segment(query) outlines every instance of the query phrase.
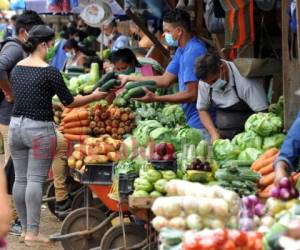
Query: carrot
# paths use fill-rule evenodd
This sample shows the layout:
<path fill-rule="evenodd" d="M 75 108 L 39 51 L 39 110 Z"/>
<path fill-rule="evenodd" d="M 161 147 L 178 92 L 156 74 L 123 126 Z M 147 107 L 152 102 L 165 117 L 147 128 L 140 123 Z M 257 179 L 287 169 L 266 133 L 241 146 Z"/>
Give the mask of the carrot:
<path fill-rule="evenodd" d="M 73 128 L 66 128 L 64 129 L 64 133 L 68 134 L 79 135 L 86 135 L 90 133 L 91 131 L 92 130 L 88 127 L 75 127 Z"/>
<path fill-rule="evenodd" d="M 272 184 L 275 179 L 275 172 L 272 172 L 260 178 L 259 183 L 259 185 L 264 187 L 269 185 Z"/>
<path fill-rule="evenodd" d="M 72 111 L 72 108 L 65 108 L 64 111 L 63 111 L 61 116 L 64 118 L 68 113 Z"/>
<path fill-rule="evenodd" d="M 258 172 L 263 176 L 267 175 L 274 171 L 273 166 L 273 162 L 259 169 Z"/>
<path fill-rule="evenodd" d="M 264 158 L 269 158 L 274 156 L 280 151 L 276 148 L 272 148 L 270 149 L 269 149 L 266 151 L 265 152 L 262 156 L 266 157 Z"/>
<path fill-rule="evenodd" d="M 72 128 L 80 127 L 84 127 L 89 125 L 89 120 L 80 120 L 78 121 L 73 121 L 66 123 L 65 123 L 64 127 L 65 129 Z"/>
<path fill-rule="evenodd" d="M 262 168 L 268 165 L 274 161 L 278 154 L 278 153 L 270 157 L 264 158 L 266 157 L 261 157 L 265 155 L 263 155 L 254 162 L 251 166 L 251 170 L 256 171 L 258 171 Z"/>
<path fill-rule="evenodd" d="M 78 135 L 68 134 L 64 134 L 64 138 L 70 141 L 83 141 L 89 136 L 85 135 Z"/>
<path fill-rule="evenodd" d="M 89 115 L 88 111 L 84 110 L 85 111 L 79 111 L 68 115 L 63 119 L 63 123 L 64 121 L 65 123 L 74 121 L 87 120 Z"/>
<path fill-rule="evenodd" d="M 271 194 L 271 191 L 274 186 L 273 184 L 270 185 L 262 189 L 258 192 L 259 197 L 262 198 L 269 198 Z"/>

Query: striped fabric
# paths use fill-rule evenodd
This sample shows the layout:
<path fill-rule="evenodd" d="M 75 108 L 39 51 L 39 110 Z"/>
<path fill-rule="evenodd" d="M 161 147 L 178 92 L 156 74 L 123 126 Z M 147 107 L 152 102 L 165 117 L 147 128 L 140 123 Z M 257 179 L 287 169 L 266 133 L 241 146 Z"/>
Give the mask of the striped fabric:
<path fill-rule="evenodd" d="M 254 0 L 219 0 L 226 14 L 225 19 L 225 48 L 235 49 L 239 48 L 244 45 L 254 42 L 255 37 L 254 30 L 254 11 L 253 13 L 254 5 Z"/>

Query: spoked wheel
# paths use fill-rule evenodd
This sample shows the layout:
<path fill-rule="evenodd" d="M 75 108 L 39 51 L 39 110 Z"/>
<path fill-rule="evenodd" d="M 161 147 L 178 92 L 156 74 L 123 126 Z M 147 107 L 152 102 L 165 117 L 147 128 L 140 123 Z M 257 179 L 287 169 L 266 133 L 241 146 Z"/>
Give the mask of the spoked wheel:
<path fill-rule="evenodd" d="M 116 249 L 124 247 L 123 232 L 122 225 L 118 225 L 111 228 L 106 232 L 101 241 L 100 248 L 102 250 L 107 250 Z M 124 224 L 126 239 L 126 245 L 127 247 L 131 247 L 138 244 L 139 243 L 141 243 L 146 239 L 147 235 L 146 231 L 143 226 L 135 224 L 136 223 L 127 223 L 125 224 Z M 135 249 L 140 249 L 143 247 L 139 246 L 139 247 Z"/>
<path fill-rule="evenodd" d="M 80 208 L 86 207 L 86 199 L 88 199 L 89 208 L 90 207 L 92 207 L 100 209 L 102 212 L 107 213 L 108 211 L 108 210 L 102 202 L 97 198 L 93 198 L 92 192 L 88 189 L 88 192 L 85 191 L 87 190 L 83 188 L 78 191 L 78 193 L 74 196 L 71 207 L 72 211 L 73 211 Z"/>
<path fill-rule="evenodd" d="M 106 218 L 105 214 L 98 209 L 89 207 L 90 208 L 81 208 L 71 212 L 65 219 L 62 225 L 61 231 L 61 235 L 69 234 L 74 232 L 78 232 L 93 228 L 100 224 Z M 61 242 L 63 246 L 64 250 L 86 250 L 90 249 L 99 245 L 103 236 L 107 230 L 111 227 L 111 223 L 108 223 L 99 230 L 92 234 L 83 236 L 74 237 L 64 240 Z M 88 226 L 87 223 L 87 209 L 89 214 L 88 221 Z"/>

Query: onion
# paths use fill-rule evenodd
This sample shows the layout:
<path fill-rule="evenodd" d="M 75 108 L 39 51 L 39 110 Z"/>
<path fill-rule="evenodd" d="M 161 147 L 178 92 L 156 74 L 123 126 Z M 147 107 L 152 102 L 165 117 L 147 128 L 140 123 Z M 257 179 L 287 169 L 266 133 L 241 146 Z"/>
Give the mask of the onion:
<path fill-rule="evenodd" d="M 283 200 L 288 200 L 290 198 L 290 194 L 289 190 L 285 188 L 281 188 L 280 191 L 280 198 Z"/>
<path fill-rule="evenodd" d="M 253 220 L 249 218 L 245 218 L 247 217 L 240 219 L 240 229 L 243 231 L 251 231 L 255 229 L 255 224 Z"/>
<path fill-rule="evenodd" d="M 252 204 L 251 205 L 251 200 L 247 197 L 243 197 L 242 200 L 242 202 L 245 207 L 246 208 L 250 208 Z"/>
<path fill-rule="evenodd" d="M 254 195 L 250 195 L 249 197 L 248 195 L 248 198 L 250 201 L 252 205 L 253 206 L 254 206 L 258 203 L 259 203 L 258 197 Z"/>
<path fill-rule="evenodd" d="M 264 205 L 260 203 L 258 203 L 257 205 L 256 203 L 255 210 L 255 215 L 259 216 L 260 217 L 261 217 L 265 214 L 266 210 Z"/>
<path fill-rule="evenodd" d="M 272 188 L 271 192 L 271 196 L 274 198 L 279 198 L 280 196 L 280 189 L 276 187 L 275 187 L 273 188 Z"/>
<path fill-rule="evenodd" d="M 287 177 L 283 177 L 280 181 L 279 183 L 279 187 L 282 188 L 284 188 L 289 189 L 290 187 L 290 182 L 288 178 Z"/>

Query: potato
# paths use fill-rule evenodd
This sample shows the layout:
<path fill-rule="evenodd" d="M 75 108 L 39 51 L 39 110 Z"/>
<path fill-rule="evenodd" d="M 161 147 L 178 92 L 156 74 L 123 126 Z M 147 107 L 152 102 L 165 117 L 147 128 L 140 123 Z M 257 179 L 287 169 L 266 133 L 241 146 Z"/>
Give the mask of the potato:
<path fill-rule="evenodd" d="M 78 160 L 79 161 L 76 161 L 75 167 L 78 171 L 79 170 L 81 169 L 83 165 L 83 161 L 82 160 Z"/>
<path fill-rule="evenodd" d="M 105 155 L 96 155 L 95 158 L 96 163 L 103 164 L 103 163 L 107 163 L 109 160 L 109 158 Z"/>
<path fill-rule="evenodd" d="M 118 134 L 121 135 L 123 135 L 125 133 L 125 129 L 123 128 L 119 128 L 118 130 Z"/>
<path fill-rule="evenodd" d="M 72 156 L 68 158 L 68 166 L 71 168 L 75 168 L 76 163 L 76 159 Z"/>
<path fill-rule="evenodd" d="M 84 158 L 84 163 L 87 164 L 95 164 L 96 162 L 96 158 L 95 160 L 96 155 L 90 155 Z"/>
<path fill-rule="evenodd" d="M 74 151 L 72 154 L 73 157 L 77 160 L 82 160 L 84 157 L 84 153 L 79 151 Z"/>
<path fill-rule="evenodd" d="M 120 160 L 120 152 L 110 152 L 107 154 L 107 158 L 108 157 L 110 161 L 116 162 Z"/>
<path fill-rule="evenodd" d="M 76 151 L 80 151 L 83 145 L 81 144 L 75 144 L 73 147 L 74 150 Z"/>

